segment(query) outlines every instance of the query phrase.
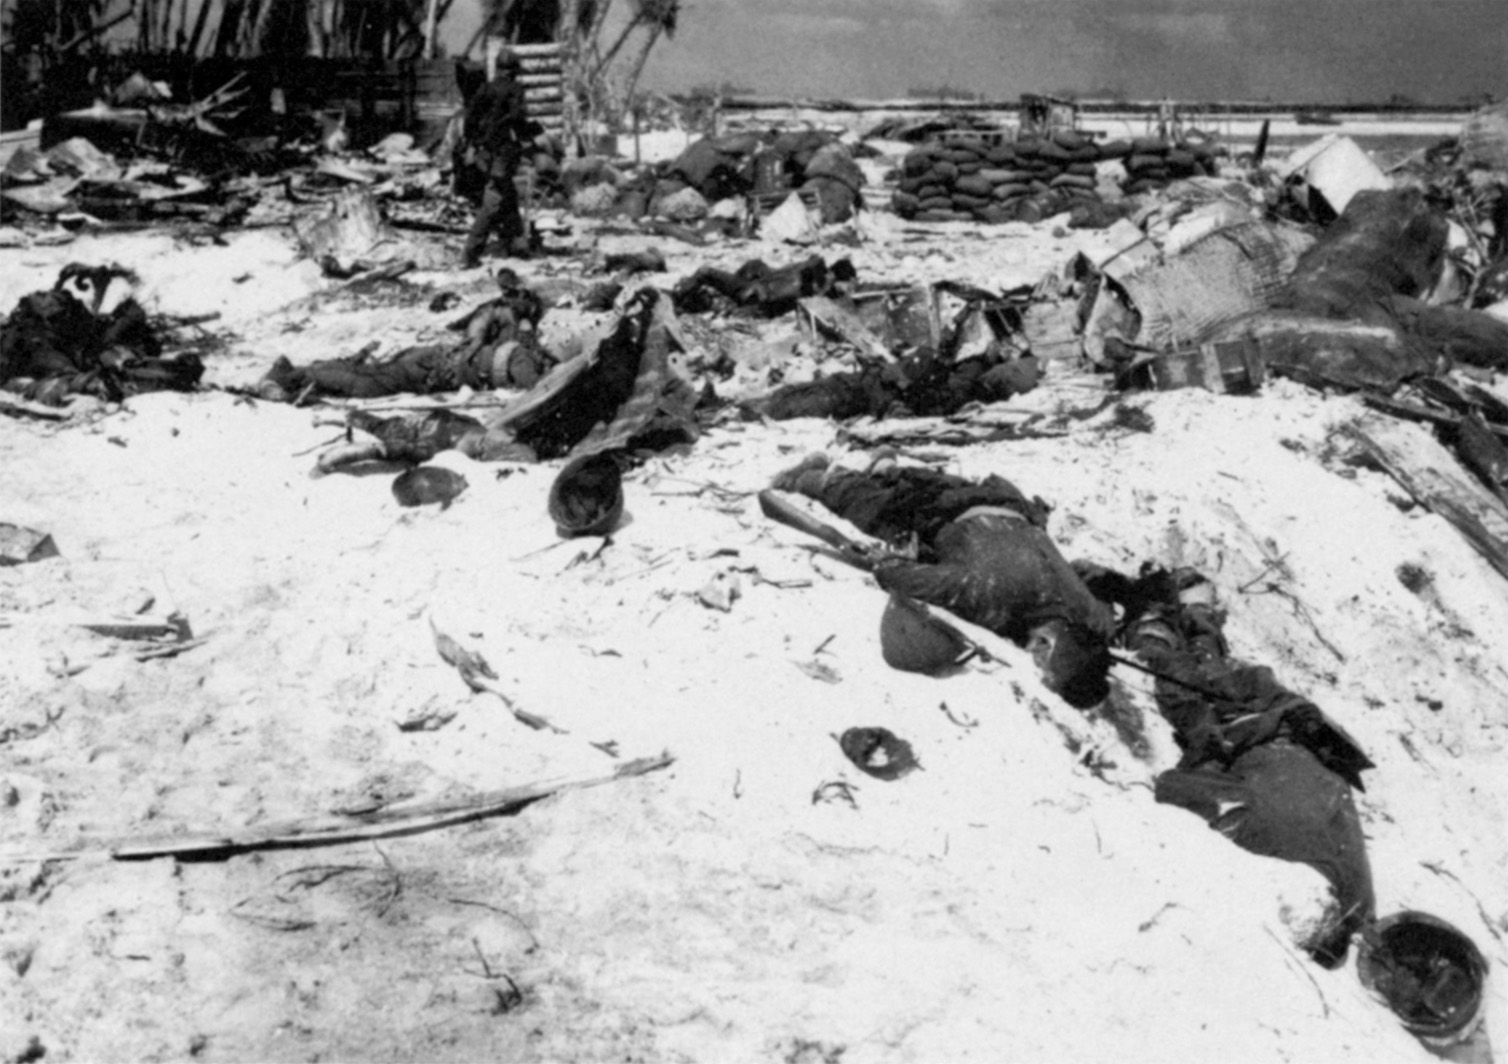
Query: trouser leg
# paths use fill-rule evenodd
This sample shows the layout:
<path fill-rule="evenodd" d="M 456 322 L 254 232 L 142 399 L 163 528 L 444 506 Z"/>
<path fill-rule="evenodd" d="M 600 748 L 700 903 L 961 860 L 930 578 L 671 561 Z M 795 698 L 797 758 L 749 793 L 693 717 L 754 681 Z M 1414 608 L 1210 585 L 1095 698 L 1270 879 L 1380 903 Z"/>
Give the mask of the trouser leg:
<path fill-rule="evenodd" d="M 497 209 L 497 227 L 502 240 L 512 249 L 512 244 L 525 235 L 517 189 L 514 179 L 514 171 L 510 170 L 507 174 L 493 178 L 491 184 L 496 190 L 498 204 Z"/>
<path fill-rule="evenodd" d="M 483 192 L 482 199 L 465 242 L 463 255 L 468 262 L 477 261 L 485 247 L 491 232 L 498 224 L 500 211 L 503 205 L 503 198 L 497 188 L 496 180 L 489 180 Z"/>

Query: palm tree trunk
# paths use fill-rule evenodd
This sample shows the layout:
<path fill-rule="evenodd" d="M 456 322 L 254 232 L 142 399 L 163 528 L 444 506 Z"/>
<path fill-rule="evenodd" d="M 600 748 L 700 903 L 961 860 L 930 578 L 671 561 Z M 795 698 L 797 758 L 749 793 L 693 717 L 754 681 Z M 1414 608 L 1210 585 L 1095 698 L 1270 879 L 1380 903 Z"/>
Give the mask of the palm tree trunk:
<path fill-rule="evenodd" d="M 626 41 L 635 27 L 639 24 L 639 18 L 637 14 L 630 18 L 617 38 L 596 64 L 596 71 L 599 76 L 603 73 Z"/>
<path fill-rule="evenodd" d="M 665 29 L 660 22 L 652 22 L 647 27 L 642 46 L 631 69 L 625 84 L 623 96 L 625 109 L 631 106 L 637 83 L 646 64 L 650 52 Z"/>
<path fill-rule="evenodd" d="M 594 55 L 600 57 L 599 41 L 602 30 L 612 6 L 611 0 L 596 0 L 592 15 L 592 19 L 583 36 L 583 44 L 585 48 L 589 48 Z M 595 65 L 599 72 L 602 65 L 599 57 Z"/>

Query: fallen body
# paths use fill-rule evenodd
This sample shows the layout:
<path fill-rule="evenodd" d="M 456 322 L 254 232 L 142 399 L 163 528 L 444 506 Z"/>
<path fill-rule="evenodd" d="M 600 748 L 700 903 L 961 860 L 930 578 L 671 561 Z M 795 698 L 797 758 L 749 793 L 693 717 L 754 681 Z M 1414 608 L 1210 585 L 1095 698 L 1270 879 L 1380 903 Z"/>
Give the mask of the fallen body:
<path fill-rule="evenodd" d="M 134 298 L 126 298 L 108 312 L 101 311 L 108 289 L 114 280 L 136 281 L 131 271 L 115 266 L 86 266 L 74 263 L 61 270 L 53 289 L 24 296 L 0 329 L 0 386 L 40 402 L 57 405 L 70 395 L 85 394 L 116 401 L 130 395 L 159 390 L 194 390 L 203 373 L 203 364 L 194 354 L 163 358 L 161 342 L 148 321 L 146 312 Z M 88 304 L 75 293 L 75 288 L 90 297 Z"/>
<path fill-rule="evenodd" d="M 1332 968 L 1344 959 L 1351 934 L 1375 918 L 1375 897 L 1363 830 L 1350 791 L 1363 789 L 1360 772 L 1375 767 L 1353 738 L 1311 702 L 1280 684 L 1270 669 L 1231 658 L 1223 634 L 1224 615 L 1203 599 L 1209 586 L 1194 574 L 1173 575 L 1174 592 L 1129 621 L 1125 642 L 1158 674 L 1154 697 L 1184 753 L 1178 766 L 1157 776 L 1155 799 L 1191 810 L 1239 846 L 1256 853 L 1308 864 L 1328 879 L 1340 907 L 1335 920 L 1310 947 L 1317 960 Z"/>
<path fill-rule="evenodd" d="M 304 402 L 333 397 L 370 399 L 400 394 L 431 394 L 468 389 L 529 388 L 560 360 L 538 342 L 537 328 L 545 310 L 537 295 L 519 284 L 508 270 L 498 274 L 500 294 L 449 326 L 463 335 L 458 342 L 412 346 L 378 361 L 361 355 L 298 366 L 280 357 L 257 385 L 258 395 L 274 401 Z"/>
<path fill-rule="evenodd" d="M 923 468 L 882 467 L 863 472 L 833 468 L 821 454 L 776 477 L 773 488 L 807 495 L 895 549 L 867 557 L 852 549 L 886 591 L 940 607 L 1032 650 L 1047 683 L 1073 705 L 1087 709 L 1107 697 L 1112 644 L 1129 647 L 1157 677 L 1156 701 L 1184 754 L 1178 765 L 1155 779 L 1156 800 L 1191 810 L 1246 850 L 1312 866 L 1330 881 L 1339 913 L 1308 947 L 1319 962 L 1332 966 L 1344 959 L 1351 933 L 1375 918 L 1375 898 L 1365 840 L 1351 793 L 1372 763 L 1352 738 L 1313 703 L 1280 684 L 1270 669 L 1232 658 L 1223 636 L 1224 615 L 1212 604 L 1212 588 L 1196 574 L 1149 569 L 1135 580 L 1091 564 L 1066 562 L 1045 531 L 1047 507 L 996 475 L 978 483 Z"/>
<path fill-rule="evenodd" d="M 1114 628 L 1112 608 L 1095 598 L 1046 533 L 1046 506 L 997 476 L 978 483 L 926 469 L 894 467 L 867 473 L 832 468 L 823 456 L 817 456 L 777 477 L 772 487 L 812 497 L 865 532 L 893 544 L 915 543 L 915 547 L 878 560 L 872 571 L 883 589 L 944 608 L 1032 650 L 1043 668 L 1046 682 L 1073 704 L 1084 708 L 1102 700 L 1108 692 L 1108 644 Z"/>

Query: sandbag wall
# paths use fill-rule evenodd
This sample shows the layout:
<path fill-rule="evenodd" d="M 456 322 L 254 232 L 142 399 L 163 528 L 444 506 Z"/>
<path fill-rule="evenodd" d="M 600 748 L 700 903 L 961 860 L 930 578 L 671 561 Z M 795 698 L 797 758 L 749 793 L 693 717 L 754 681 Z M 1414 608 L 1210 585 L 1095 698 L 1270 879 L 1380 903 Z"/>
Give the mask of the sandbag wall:
<path fill-rule="evenodd" d="M 1126 175 L 1122 191 L 1132 195 L 1181 178 L 1216 174 L 1215 156 L 1207 146 L 1178 144 L 1152 137 L 1099 143 L 1077 132 L 1061 132 L 1049 138 L 993 143 L 981 138 L 959 138 L 926 145 L 908 153 L 903 161 L 899 186 L 891 202 L 894 211 L 905 218 L 921 221 L 973 220 L 994 223 L 1016 220 L 1036 221 L 1073 207 L 1076 202 L 1098 199 L 1098 164 L 1107 161 L 1122 161 Z"/>

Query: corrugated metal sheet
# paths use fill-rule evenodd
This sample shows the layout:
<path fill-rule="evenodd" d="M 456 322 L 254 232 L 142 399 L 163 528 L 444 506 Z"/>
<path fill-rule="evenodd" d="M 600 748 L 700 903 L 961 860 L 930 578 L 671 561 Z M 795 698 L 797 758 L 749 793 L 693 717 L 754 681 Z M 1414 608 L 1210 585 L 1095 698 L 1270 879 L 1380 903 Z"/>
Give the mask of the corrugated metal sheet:
<path fill-rule="evenodd" d="M 1298 229 L 1251 221 L 1215 231 L 1190 245 L 1182 254 L 1121 280 L 1142 320 L 1135 342 L 1161 351 L 1198 345 L 1214 337 L 1227 323 L 1269 306 L 1312 238 Z"/>

